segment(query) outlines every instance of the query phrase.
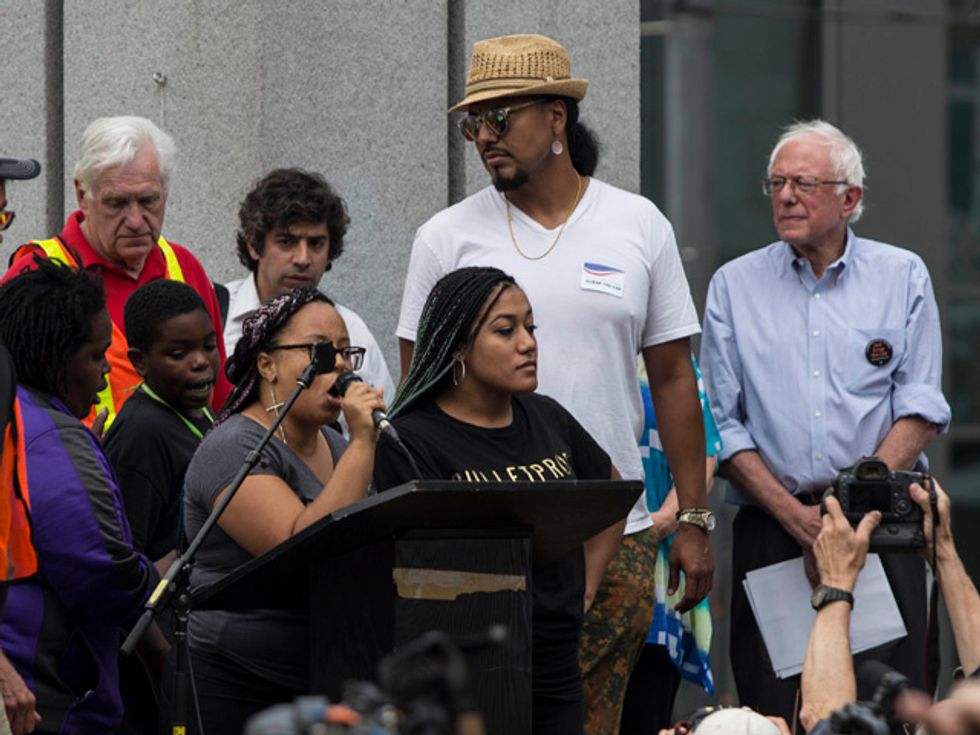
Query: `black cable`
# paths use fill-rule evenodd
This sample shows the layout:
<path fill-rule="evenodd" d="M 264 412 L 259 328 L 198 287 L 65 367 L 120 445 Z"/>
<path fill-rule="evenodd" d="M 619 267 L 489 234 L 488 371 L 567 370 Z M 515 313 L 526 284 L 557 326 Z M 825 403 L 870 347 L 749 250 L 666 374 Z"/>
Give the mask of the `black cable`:
<path fill-rule="evenodd" d="M 198 728 L 198 735 L 206 735 L 203 724 L 203 720 L 200 708 L 200 702 L 194 674 L 192 658 L 188 641 L 188 651 L 187 660 L 188 678 L 191 690 L 191 697 L 194 707 L 196 720 Z"/>
<path fill-rule="evenodd" d="M 424 479 L 420 470 L 412 454 L 405 444 L 401 440 L 396 433 L 383 432 L 381 437 L 386 437 L 391 440 L 407 459 L 415 476 L 415 479 L 420 480 Z"/>
<path fill-rule="evenodd" d="M 929 652 L 930 636 L 929 631 L 934 623 L 938 628 L 938 600 L 940 592 L 939 585 L 939 570 L 937 562 L 937 542 L 939 521 L 938 498 L 932 477 L 926 474 L 924 481 L 929 497 L 930 512 L 932 523 L 931 557 L 932 561 L 931 566 L 933 573 L 933 579 L 930 597 L 925 639 L 925 657 L 924 661 L 926 676 L 929 677 Z M 935 692 L 929 692 L 930 696 Z"/>
<path fill-rule="evenodd" d="M 935 489 L 933 481 L 931 477 L 927 475 L 926 480 L 929 497 L 930 508 L 932 519 L 932 567 L 935 579 L 938 579 L 939 570 L 937 564 L 937 542 L 939 518 L 938 501 L 938 495 Z"/>

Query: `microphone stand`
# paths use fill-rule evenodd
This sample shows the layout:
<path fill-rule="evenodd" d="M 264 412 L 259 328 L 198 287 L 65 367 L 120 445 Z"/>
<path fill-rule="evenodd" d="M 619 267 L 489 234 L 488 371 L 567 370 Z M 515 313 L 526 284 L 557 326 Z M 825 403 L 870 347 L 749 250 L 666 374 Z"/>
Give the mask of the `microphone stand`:
<path fill-rule="evenodd" d="M 246 455 L 245 462 L 229 485 L 227 493 L 215 507 L 185 551 L 176 558 L 147 601 L 142 615 L 123 643 L 121 650 L 125 655 L 131 655 L 139 641 L 153 620 L 169 606 L 174 607 L 175 619 L 174 644 L 176 655 L 174 677 L 174 702 L 172 707 L 170 732 L 174 735 L 185 735 L 188 722 L 188 700 L 187 693 L 189 658 L 187 627 L 192 602 L 189 587 L 189 577 L 196 553 L 249 474 L 260 462 L 262 452 L 303 390 L 307 389 L 319 372 L 318 361 L 314 358 L 297 379 L 297 385 L 255 448 Z"/>

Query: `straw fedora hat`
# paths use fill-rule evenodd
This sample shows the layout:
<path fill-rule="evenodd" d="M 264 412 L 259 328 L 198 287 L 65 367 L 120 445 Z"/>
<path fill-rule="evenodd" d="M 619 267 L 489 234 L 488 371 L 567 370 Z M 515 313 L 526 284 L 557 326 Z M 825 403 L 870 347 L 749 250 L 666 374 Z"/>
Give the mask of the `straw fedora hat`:
<path fill-rule="evenodd" d="M 473 47 L 464 98 L 451 108 L 449 112 L 462 110 L 477 102 L 511 96 L 553 95 L 570 97 L 578 101 L 585 97 L 588 80 L 571 78 L 571 68 L 567 50 L 555 41 L 544 36 L 530 34 L 505 36 L 479 41 Z"/>

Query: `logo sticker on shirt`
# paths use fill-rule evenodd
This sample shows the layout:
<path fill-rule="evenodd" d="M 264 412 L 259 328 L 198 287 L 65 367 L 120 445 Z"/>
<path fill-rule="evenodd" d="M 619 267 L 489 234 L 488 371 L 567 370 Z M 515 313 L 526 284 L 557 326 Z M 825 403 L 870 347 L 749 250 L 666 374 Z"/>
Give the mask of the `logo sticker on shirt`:
<path fill-rule="evenodd" d="M 622 298 L 625 282 L 625 274 L 623 270 L 609 265 L 591 262 L 584 262 L 581 280 L 581 289 L 596 291 L 610 294 Z"/>
<path fill-rule="evenodd" d="M 884 339 L 879 338 L 869 341 L 864 352 L 869 363 L 877 367 L 883 366 L 890 362 L 893 356 L 893 349 L 890 343 Z"/>

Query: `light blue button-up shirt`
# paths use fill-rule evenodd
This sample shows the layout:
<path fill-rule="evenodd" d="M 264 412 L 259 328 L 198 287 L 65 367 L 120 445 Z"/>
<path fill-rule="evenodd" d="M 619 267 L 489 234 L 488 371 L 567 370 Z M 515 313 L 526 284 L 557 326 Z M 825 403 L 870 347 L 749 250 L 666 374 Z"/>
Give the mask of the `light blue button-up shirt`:
<path fill-rule="evenodd" d="M 849 228 L 845 253 L 817 279 L 809 263 L 781 241 L 735 259 L 718 270 L 710 283 L 705 311 L 701 353 L 702 370 L 724 447 L 718 458 L 721 462 L 744 450 L 756 450 L 778 481 L 792 493 L 823 490 L 841 470 L 875 451 L 898 418 L 919 416 L 944 430 L 950 421 L 950 408 L 941 391 L 942 344 L 938 311 L 929 275 L 923 261 L 912 252 L 858 237 Z M 751 501 L 730 483 L 728 500 L 741 505 Z"/>

